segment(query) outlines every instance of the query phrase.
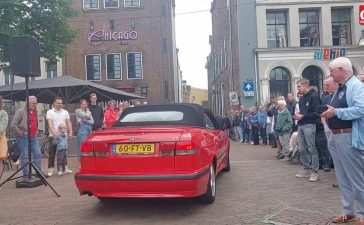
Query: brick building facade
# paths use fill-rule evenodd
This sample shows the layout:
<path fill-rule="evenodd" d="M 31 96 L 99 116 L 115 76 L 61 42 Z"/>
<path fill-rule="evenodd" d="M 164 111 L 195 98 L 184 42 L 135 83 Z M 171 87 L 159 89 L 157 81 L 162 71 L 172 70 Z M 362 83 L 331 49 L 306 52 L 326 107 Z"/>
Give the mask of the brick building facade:
<path fill-rule="evenodd" d="M 66 47 L 66 52 L 63 62 L 63 74 L 72 76 L 136 94 L 146 96 L 148 103 L 172 102 L 180 100 L 176 87 L 180 83 L 178 74 L 174 14 L 175 4 L 174 0 L 73 0 L 74 8 L 80 12 L 80 16 L 72 20 L 70 25 L 78 33 L 74 42 Z"/>
<path fill-rule="evenodd" d="M 237 108 L 240 106 L 231 104 L 229 94 L 231 92 L 236 92 L 239 97 L 241 96 L 240 74 L 238 45 L 237 24 L 237 6 L 236 1 L 213 0 L 211 4 L 212 24 L 212 35 L 209 40 L 211 48 L 211 51 L 207 61 L 206 66 L 208 73 L 208 98 L 209 106 L 215 114 L 222 114 L 226 113 L 231 109 Z"/>

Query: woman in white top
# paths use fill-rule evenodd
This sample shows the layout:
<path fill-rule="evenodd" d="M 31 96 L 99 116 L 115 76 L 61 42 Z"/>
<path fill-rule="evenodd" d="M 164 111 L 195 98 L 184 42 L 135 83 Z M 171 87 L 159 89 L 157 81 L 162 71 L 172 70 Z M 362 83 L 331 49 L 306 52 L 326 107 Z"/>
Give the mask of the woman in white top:
<path fill-rule="evenodd" d="M 77 139 L 78 137 L 78 153 L 77 151 L 78 160 L 80 160 L 81 146 L 82 144 L 92 132 L 92 126 L 94 122 L 92 115 L 89 109 L 88 108 L 88 104 L 86 100 L 83 98 L 80 102 L 80 108 L 75 111 L 78 128 Z"/>

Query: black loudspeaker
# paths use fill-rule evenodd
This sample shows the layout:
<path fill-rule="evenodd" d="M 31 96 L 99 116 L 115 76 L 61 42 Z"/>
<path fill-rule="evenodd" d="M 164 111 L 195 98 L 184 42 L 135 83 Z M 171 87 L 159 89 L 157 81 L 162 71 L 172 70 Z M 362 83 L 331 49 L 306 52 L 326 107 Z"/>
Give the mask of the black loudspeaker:
<path fill-rule="evenodd" d="M 17 76 L 26 77 L 37 77 L 41 76 L 40 67 L 40 50 L 38 41 L 34 39 L 29 36 L 16 36 L 11 38 L 10 43 L 10 65 L 12 73 Z"/>

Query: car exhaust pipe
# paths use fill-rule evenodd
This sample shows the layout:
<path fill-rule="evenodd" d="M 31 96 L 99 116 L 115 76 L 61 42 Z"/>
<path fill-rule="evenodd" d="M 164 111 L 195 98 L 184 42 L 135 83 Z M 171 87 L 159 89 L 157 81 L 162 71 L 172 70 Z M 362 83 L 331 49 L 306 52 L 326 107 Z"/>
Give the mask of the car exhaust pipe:
<path fill-rule="evenodd" d="M 86 192 L 84 192 L 80 195 L 87 195 L 91 197 L 92 195 L 93 197 L 93 193 L 88 191 Z"/>

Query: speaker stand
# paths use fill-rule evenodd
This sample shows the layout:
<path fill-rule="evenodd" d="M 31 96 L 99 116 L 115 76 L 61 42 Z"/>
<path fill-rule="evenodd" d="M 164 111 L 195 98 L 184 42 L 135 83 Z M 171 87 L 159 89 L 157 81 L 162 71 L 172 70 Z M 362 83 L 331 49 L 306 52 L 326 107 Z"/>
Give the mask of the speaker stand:
<path fill-rule="evenodd" d="M 29 173 L 27 177 L 21 176 L 24 179 L 16 181 L 16 187 L 19 188 L 23 187 L 32 188 L 37 187 L 43 184 L 46 186 L 48 185 L 56 195 L 57 197 L 61 197 L 49 183 L 43 173 L 35 166 L 33 161 L 31 159 L 31 147 L 30 126 L 30 120 L 28 119 L 27 121 L 28 133 L 27 138 L 28 136 L 28 162 L 19 169 L 8 178 L 2 183 L 1 182 L 0 187 L 4 185 L 8 181 L 20 178 L 21 177 L 12 178 L 24 168 L 28 166 L 29 170 Z M 28 77 L 29 76 L 25 77 L 26 89 L 26 100 L 27 114 L 29 118 L 30 113 L 29 102 L 29 79 Z M 35 177 L 32 177 L 32 168 L 34 169 L 36 173 L 39 178 Z"/>

